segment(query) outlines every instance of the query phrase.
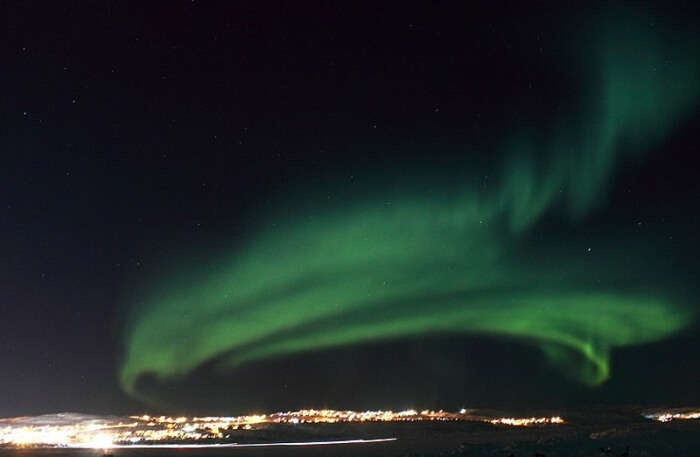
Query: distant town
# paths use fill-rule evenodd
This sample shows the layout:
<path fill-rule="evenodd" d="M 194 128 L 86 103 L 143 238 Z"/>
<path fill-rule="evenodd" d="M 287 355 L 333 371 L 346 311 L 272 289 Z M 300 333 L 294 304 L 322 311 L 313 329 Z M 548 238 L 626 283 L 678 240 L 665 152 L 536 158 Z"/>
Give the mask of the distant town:
<path fill-rule="evenodd" d="M 490 424 L 496 427 L 544 427 L 564 424 L 565 420 L 561 416 L 541 417 L 495 417 L 481 414 L 476 410 L 464 409 L 454 412 L 439 410 L 413 410 L 393 411 L 389 410 L 363 411 L 320 409 L 303 409 L 294 411 L 224 417 L 216 416 L 188 417 L 155 416 L 147 414 L 124 417 L 87 415 L 70 413 L 0 419 L 0 447 L 10 448 L 25 447 L 57 447 L 106 449 L 116 447 L 171 446 L 207 446 L 238 445 L 234 442 L 247 430 L 259 430 L 280 424 L 292 427 L 299 424 L 320 424 L 441 421 L 450 422 L 458 421 Z M 700 419 L 700 410 L 667 410 L 644 414 L 645 418 L 660 422 L 688 419 Z M 343 443 L 348 441 L 324 441 L 324 443 Z M 316 443 L 276 443 L 281 444 L 322 444 Z M 353 441 L 368 442 L 361 439 Z"/>
<path fill-rule="evenodd" d="M 144 444 L 171 443 L 224 442 L 231 439 L 231 432 L 239 430 L 252 430 L 271 424 L 320 424 L 376 422 L 461 421 L 477 421 L 506 426 L 555 425 L 565 423 L 561 416 L 524 418 L 504 417 L 497 418 L 475 415 L 472 410 L 462 409 L 456 413 L 439 410 L 405 410 L 396 412 L 388 410 L 362 411 L 319 409 L 302 409 L 304 410 L 226 417 L 211 416 L 203 417 L 179 417 L 143 415 L 124 417 L 106 417 L 75 414 L 58 414 L 29 418 L 23 417 L 0 420 L 0 445 L 8 447 L 70 447 L 103 448 Z"/>

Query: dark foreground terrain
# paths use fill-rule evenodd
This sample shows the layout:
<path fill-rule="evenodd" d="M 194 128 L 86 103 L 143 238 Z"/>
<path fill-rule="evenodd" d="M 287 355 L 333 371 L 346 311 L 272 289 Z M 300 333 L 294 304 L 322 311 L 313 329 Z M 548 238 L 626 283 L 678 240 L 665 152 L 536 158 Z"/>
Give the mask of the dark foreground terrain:
<path fill-rule="evenodd" d="M 626 408 L 581 412 L 572 412 L 564 416 L 566 424 L 517 427 L 468 422 L 368 423 L 273 425 L 250 431 L 239 431 L 233 437 L 237 443 L 261 443 L 315 441 L 340 439 L 397 437 L 395 442 L 337 445 L 186 449 L 120 449 L 102 450 L 80 449 L 0 449 L 0 456 L 51 457 L 90 457 L 108 455 L 116 457 L 147 457 L 170 456 L 194 457 L 255 456 L 265 457 L 280 456 L 300 457 L 313 456 L 435 456 L 445 457 L 449 456 L 550 457 L 560 456 L 583 457 L 625 457 L 700 456 L 700 420 L 679 420 L 663 423 L 644 418 L 639 409 Z"/>

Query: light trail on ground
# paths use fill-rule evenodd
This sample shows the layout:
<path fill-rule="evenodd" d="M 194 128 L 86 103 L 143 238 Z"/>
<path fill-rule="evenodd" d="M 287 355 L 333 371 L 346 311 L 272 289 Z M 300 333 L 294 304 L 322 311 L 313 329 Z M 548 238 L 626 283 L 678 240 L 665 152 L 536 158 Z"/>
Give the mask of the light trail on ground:
<path fill-rule="evenodd" d="M 397 441 L 397 437 L 389 438 L 363 439 L 338 440 L 293 442 L 254 443 L 245 443 L 241 444 L 237 443 L 185 444 L 156 444 L 150 445 L 146 444 L 136 445 L 109 445 L 103 449 L 142 449 L 199 448 L 233 448 L 256 447 L 296 446 L 312 446 L 333 445 L 356 444 L 367 444 L 376 443 Z M 71 448 L 92 449 L 102 449 L 100 446 L 94 446 L 86 445 L 84 446 L 76 446 Z"/>

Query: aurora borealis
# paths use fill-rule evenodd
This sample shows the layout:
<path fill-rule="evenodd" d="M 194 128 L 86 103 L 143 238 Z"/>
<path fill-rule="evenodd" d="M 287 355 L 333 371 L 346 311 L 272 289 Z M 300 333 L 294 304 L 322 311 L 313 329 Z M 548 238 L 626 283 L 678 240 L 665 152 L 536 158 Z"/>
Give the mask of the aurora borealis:
<path fill-rule="evenodd" d="M 700 9 L 698 2 L 537 2 L 269 3 L 241 2 L 79 2 L 6 2 L 0 7 L 5 24 L 0 183 L 0 418 L 34 417 L 61 412 L 105 416 L 222 417 L 305 410 L 366 411 L 498 411 L 498 417 L 548 417 L 591 408 L 596 411 L 668 410 L 700 404 L 700 280 Z"/>
<path fill-rule="evenodd" d="M 150 374 L 163 381 L 177 380 L 211 360 L 227 370 L 262 359 L 365 342 L 437 334 L 470 334 L 512 339 L 541 348 L 545 357 L 569 376 L 594 387 L 612 376 L 611 353 L 615 348 L 658 341 L 675 335 L 694 322 L 694 312 L 678 299 L 679 291 L 667 279 L 674 274 L 663 260 L 649 265 L 650 247 L 643 239 L 625 240 L 613 232 L 598 235 L 594 248 L 581 244 L 574 232 L 605 203 L 608 190 L 628 160 L 641 160 L 696 109 L 700 87 L 697 46 L 688 41 L 684 31 L 618 19 L 593 21 L 568 50 L 578 73 L 573 90 L 580 95 L 580 102 L 567 107 L 545 129 L 524 127 L 517 131 L 502 131 L 494 150 L 498 160 L 488 188 L 481 187 L 484 173 L 465 156 L 458 169 L 447 170 L 422 162 L 392 174 L 382 173 L 373 184 L 354 192 L 337 183 L 342 198 L 326 202 L 313 186 L 300 183 L 247 223 L 248 237 L 203 263 L 180 258 L 175 273 L 154 281 L 130 307 L 124 335 L 124 357 L 120 372 L 121 387 L 136 395 L 139 377 Z M 537 256 L 522 240 L 551 219 L 564 226 L 558 243 L 543 241 Z"/>

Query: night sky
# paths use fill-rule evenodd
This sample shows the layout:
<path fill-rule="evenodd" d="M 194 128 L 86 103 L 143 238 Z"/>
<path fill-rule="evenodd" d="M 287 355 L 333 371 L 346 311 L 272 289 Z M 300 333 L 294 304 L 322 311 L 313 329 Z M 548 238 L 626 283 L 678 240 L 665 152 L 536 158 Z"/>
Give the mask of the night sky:
<path fill-rule="evenodd" d="M 161 412 L 234 413 L 307 407 L 353 408 L 576 407 L 594 404 L 686 405 L 700 402 L 700 335 L 697 273 L 700 269 L 700 159 L 700 14 L 692 2 L 561 8 L 545 2 L 456 8 L 440 1 L 413 7 L 400 4 L 195 2 L 5 2 L 1 3 L 0 142 L 0 416 L 66 411 L 101 413 Z"/>

